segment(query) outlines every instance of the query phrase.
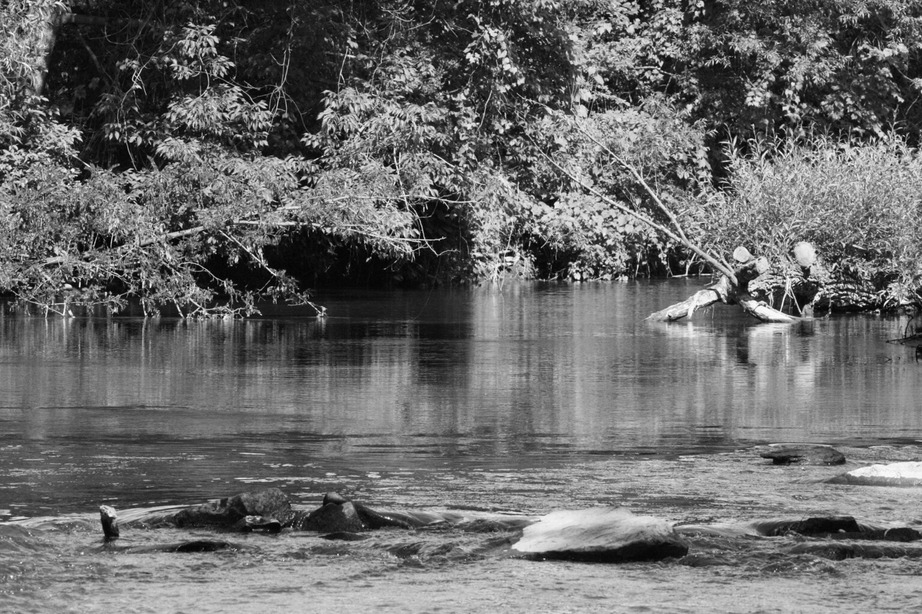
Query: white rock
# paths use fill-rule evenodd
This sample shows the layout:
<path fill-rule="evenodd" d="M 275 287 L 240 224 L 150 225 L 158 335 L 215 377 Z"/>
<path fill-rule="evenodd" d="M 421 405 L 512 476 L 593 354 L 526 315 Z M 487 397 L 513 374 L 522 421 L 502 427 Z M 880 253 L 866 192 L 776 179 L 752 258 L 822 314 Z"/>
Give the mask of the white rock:
<path fill-rule="evenodd" d="M 831 482 L 861 485 L 896 486 L 922 486 L 922 462 L 900 462 L 888 464 L 879 464 L 861 468 L 851 471 L 832 479 Z"/>
<path fill-rule="evenodd" d="M 557 511 L 540 518 L 538 522 L 525 528 L 521 539 L 512 546 L 514 550 L 541 558 L 602 561 L 611 562 L 660 559 L 672 556 L 682 556 L 687 553 L 687 547 L 673 530 L 672 525 L 664 520 L 648 516 L 638 516 L 623 508 L 605 507 L 574 511 Z"/>

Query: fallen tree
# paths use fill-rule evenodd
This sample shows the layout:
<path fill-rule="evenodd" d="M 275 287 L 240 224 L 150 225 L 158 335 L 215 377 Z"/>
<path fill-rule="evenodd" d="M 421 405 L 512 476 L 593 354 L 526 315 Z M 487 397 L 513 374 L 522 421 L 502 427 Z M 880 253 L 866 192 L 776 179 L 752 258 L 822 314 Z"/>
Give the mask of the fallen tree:
<path fill-rule="evenodd" d="M 794 323 L 800 319 L 771 306 L 767 300 L 754 297 L 748 285 L 771 269 L 770 263 L 764 258 L 756 258 L 744 246 L 737 247 L 733 254 L 734 267 L 717 254 L 690 238 L 677 216 L 648 182 L 641 170 L 614 151 L 588 129 L 576 118 L 566 118 L 567 122 L 596 147 L 598 152 L 625 171 L 646 197 L 647 202 L 644 207 L 636 198 L 634 206 L 613 197 L 558 162 L 539 147 L 546 161 L 583 190 L 619 211 L 648 226 L 682 246 L 709 265 L 720 276 L 718 281 L 697 292 L 688 299 L 650 315 L 647 319 L 658 321 L 673 321 L 692 316 L 696 310 L 721 302 L 730 305 L 738 305 L 748 314 L 763 322 Z M 812 245 L 803 241 L 795 247 L 794 253 L 802 277 L 807 278 L 818 261 Z M 799 311 L 803 314 L 805 310 L 798 304 Z M 548 109 L 549 114 L 561 115 Z"/>
<path fill-rule="evenodd" d="M 810 302 L 817 312 L 911 311 L 922 302 L 922 226 L 919 222 L 920 176 L 922 164 L 918 151 L 899 137 L 892 136 L 868 141 L 828 135 L 805 138 L 797 142 L 778 140 L 731 142 L 725 148 L 727 175 L 720 185 L 704 187 L 701 204 L 691 207 L 683 222 L 694 226 L 696 239 L 711 251 L 728 253 L 741 243 L 772 262 L 772 269 L 749 285 L 753 296 L 774 296 L 776 307 L 784 294 L 805 295 L 801 302 Z M 824 260 L 806 279 L 789 256 L 796 241 L 809 241 Z"/>
<path fill-rule="evenodd" d="M 765 301 L 753 297 L 749 289 L 749 283 L 767 272 L 770 268 L 769 262 L 764 257 L 756 258 L 744 247 L 740 246 L 734 251 L 733 258 L 738 265 L 735 271 L 735 280 L 723 274 L 718 281 L 681 302 L 651 314 L 646 319 L 656 321 L 673 321 L 692 316 L 695 311 L 719 302 L 729 305 L 737 304 L 748 314 L 764 322 L 791 323 L 798 321 L 799 317 L 790 315 L 771 306 Z M 810 243 L 802 242 L 795 247 L 795 256 L 805 278 L 810 276 L 811 269 L 817 262 L 815 251 Z M 810 313 L 809 305 L 797 305 L 801 313 Z"/>

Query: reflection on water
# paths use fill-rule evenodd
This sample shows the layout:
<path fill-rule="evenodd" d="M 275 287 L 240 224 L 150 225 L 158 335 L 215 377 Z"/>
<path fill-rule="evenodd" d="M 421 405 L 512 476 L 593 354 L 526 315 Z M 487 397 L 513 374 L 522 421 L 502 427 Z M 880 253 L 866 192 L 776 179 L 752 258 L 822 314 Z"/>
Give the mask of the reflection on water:
<path fill-rule="evenodd" d="M 559 455 L 669 453 L 721 449 L 749 441 L 850 441 L 917 437 L 922 427 L 920 366 L 907 349 L 882 342 L 900 334 L 902 323 L 898 318 L 846 317 L 787 326 L 759 324 L 724 306 L 700 313 L 690 322 L 667 324 L 645 322 L 644 316 L 695 291 L 701 282 L 557 285 L 447 291 L 346 294 L 322 297 L 332 317 L 323 320 L 282 308 L 259 320 L 206 322 L 0 318 L 0 441 L 11 475 L 42 476 L 34 497 L 50 497 L 68 483 L 93 497 L 113 484 L 95 485 L 101 472 L 126 487 L 146 481 L 161 498 L 206 487 L 208 481 L 260 476 L 270 466 L 280 476 L 290 467 L 328 468 L 337 463 L 362 471 L 379 466 L 422 467 L 436 458 L 454 462 L 517 458 L 537 462 Z"/>
<path fill-rule="evenodd" d="M 7 316 L 0 321 L 0 415 L 8 435 L 20 427 L 29 438 L 85 432 L 131 433 L 146 432 L 205 437 L 268 429 L 325 435 L 396 437 L 429 436 L 551 440 L 578 449 L 623 450 L 639 446 L 696 445 L 703 439 L 890 437 L 920 427 L 915 401 L 921 385 L 920 368 L 906 349 L 881 342 L 899 333 L 900 321 L 858 316 L 791 326 L 754 323 L 723 307 L 688 322 L 668 324 L 644 322 L 644 315 L 688 291 L 685 284 L 614 284 L 421 293 L 375 294 L 329 300 L 330 319 L 304 317 L 214 322 L 24 319 Z"/>

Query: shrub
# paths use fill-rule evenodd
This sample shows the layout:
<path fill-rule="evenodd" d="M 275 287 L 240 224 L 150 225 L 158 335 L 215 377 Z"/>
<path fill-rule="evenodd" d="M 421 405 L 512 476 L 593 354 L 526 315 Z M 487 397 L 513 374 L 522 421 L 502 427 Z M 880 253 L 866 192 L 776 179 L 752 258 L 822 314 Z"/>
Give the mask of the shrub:
<path fill-rule="evenodd" d="M 893 137 L 863 144 L 854 141 L 841 143 L 826 137 L 813 137 L 803 143 L 777 142 L 749 142 L 747 154 L 732 143 L 727 149 L 730 175 L 724 187 L 710 191 L 705 207 L 693 215 L 700 240 L 719 253 L 729 254 L 739 244 L 775 262 L 788 258 L 793 246 L 800 241 L 812 242 L 833 278 L 876 290 L 881 308 L 918 300 L 922 277 L 922 157 L 901 139 Z"/>

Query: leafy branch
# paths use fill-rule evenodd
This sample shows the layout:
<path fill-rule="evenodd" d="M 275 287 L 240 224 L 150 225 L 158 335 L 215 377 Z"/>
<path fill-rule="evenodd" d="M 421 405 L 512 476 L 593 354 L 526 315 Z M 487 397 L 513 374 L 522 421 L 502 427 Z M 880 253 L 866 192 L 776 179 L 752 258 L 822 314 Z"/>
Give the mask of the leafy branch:
<path fill-rule="evenodd" d="M 686 247 L 736 284 L 737 280 L 733 269 L 721 258 L 690 240 L 677 217 L 663 202 L 656 190 L 652 188 L 639 169 L 598 139 L 585 125 L 585 121 L 575 117 L 565 117 L 562 112 L 557 112 L 545 107 L 548 114 L 568 122 L 581 135 L 593 143 L 622 169 L 628 172 L 655 205 L 657 209 L 667 217 L 668 224 L 661 223 L 648 214 L 629 206 L 590 184 L 549 155 L 545 149 L 530 136 L 531 141 L 544 159 L 578 186 L 619 211 L 648 226 Z"/>

